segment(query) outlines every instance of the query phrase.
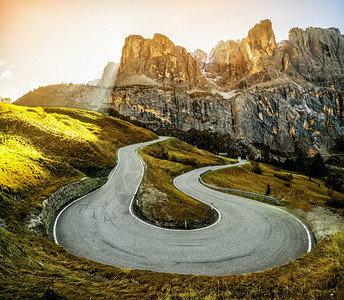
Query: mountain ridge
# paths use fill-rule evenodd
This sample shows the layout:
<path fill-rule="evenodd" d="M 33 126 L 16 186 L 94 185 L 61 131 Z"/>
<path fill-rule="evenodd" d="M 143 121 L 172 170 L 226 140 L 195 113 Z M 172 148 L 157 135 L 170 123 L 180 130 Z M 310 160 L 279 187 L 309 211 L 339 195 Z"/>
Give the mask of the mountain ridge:
<path fill-rule="evenodd" d="M 310 154 L 318 152 L 325 154 L 331 152 L 344 137 L 344 37 L 337 28 L 324 29 L 311 27 L 306 29 L 292 28 L 289 32 L 289 40 L 276 43 L 271 21 L 263 20 L 254 26 L 242 40 L 221 41 L 214 47 L 209 55 L 199 49 L 192 53 L 187 52 L 185 48 L 176 45 L 163 34 L 155 34 L 151 40 L 138 35 L 128 36 L 123 47 L 121 61 L 112 91 L 103 91 L 95 89 L 92 93 L 82 91 L 82 97 L 73 95 L 69 92 L 65 94 L 65 105 L 74 105 L 100 111 L 115 110 L 120 114 L 153 130 L 163 130 L 170 134 L 178 130 L 184 131 L 195 129 L 199 132 L 207 131 L 213 134 L 231 138 L 223 138 L 223 145 L 228 145 L 229 141 L 241 141 L 237 144 L 249 145 L 253 156 L 259 155 L 259 150 L 264 144 L 271 150 L 289 155 L 299 148 Z M 16 102 L 23 105 L 33 104 L 32 95 L 23 97 Z M 54 103 L 62 104 L 42 95 L 40 104 L 50 106 Z M 242 151 L 242 147 L 238 146 L 238 152 Z"/>

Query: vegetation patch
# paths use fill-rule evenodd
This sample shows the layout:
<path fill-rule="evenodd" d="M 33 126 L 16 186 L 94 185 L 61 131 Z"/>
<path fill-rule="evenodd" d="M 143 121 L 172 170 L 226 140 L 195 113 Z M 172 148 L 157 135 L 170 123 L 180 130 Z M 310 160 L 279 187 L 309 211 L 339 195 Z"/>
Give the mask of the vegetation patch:
<path fill-rule="evenodd" d="M 273 175 L 277 178 L 285 181 L 289 181 L 288 182 L 292 180 L 293 178 L 292 174 L 291 173 L 287 174 L 283 173 L 274 173 Z"/>
<path fill-rule="evenodd" d="M 338 192 L 333 190 L 329 190 L 324 181 L 314 178 L 310 180 L 308 176 L 293 172 L 287 172 L 280 171 L 276 172 L 276 170 L 273 166 L 261 163 L 260 166 L 262 173 L 260 174 L 254 173 L 254 167 L 249 164 L 238 167 L 234 167 L 218 170 L 208 173 L 203 176 L 203 180 L 207 183 L 215 186 L 251 192 L 265 195 L 268 189 L 268 184 L 270 187 L 270 192 L 269 196 L 278 198 L 281 204 L 293 209 L 298 208 L 307 211 L 311 209 L 313 205 L 328 207 L 335 210 L 344 217 L 344 207 L 340 205 L 344 200 L 344 194 Z"/>
<path fill-rule="evenodd" d="M 262 170 L 260 166 L 259 162 L 253 161 L 250 162 L 252 167 L 252 172 L 256 174 L 260 174 L 258 175 L 262 174 L 263 171 Z"/>
<path fill-rule="evenodd" d="M 45 239 L 34 236 L 30 231 L 20 235 L 0 230 L 0 299 L 7 299 L 167 299 L 295 299 L 341 299 L 344 291 L 344 233 L 339 233 L 330 238 L 322 240 L 313 251 L 286 265 L 265 271 L 245 275 L 205 276 L 181 275 L 122 269 L 105 265 L 71 255 L 61 247 Z"/>
<path fill-rule="evenodd" d="M 142 128 L 138 128 L 127 122 L 104 116 L 98 113 L 74 109 L 56 108 L 31 108 L 21 107 L 9 104 L 0 103 L 0 217 L 6 221 L 8 225 L 13 226 L 18 222 L 22 223 L 32 209 L 41 209 L 43 199 L 65 184 L 79 180 L 85 176 L 100 177 L 106 176 L 108 171 L 115 165 L 115 153 L 119 147 L 136 142 L 154 139 L 156 135 Z"/>
<path fill-rule="evenodd" d="M 193 169 L 210 165 L 221 165 L 234 162 L 234 160 L 227 159 L 193 147 L 175 138 L 170 139 L 144 148 L 140 153 L 147 166 L 145 177 L 142 186 L 141 186 L 136 208 L 136 213 L 147 221 L 153 224 L 169 228 L 182 229 L 192 229 L 206 226 L 211 224 L 216 220 L 217 216 L 213 210 L 208 206 L 187 196 L 175 189 L 172 182 L 175 177 L 183 173 Z"/>
<path fill-rule="evenodd" d="M 32 206 L 40 206 L 41 200 L 60 186 L 85 176 L 82 170 L 95 171 L 91 174 L 97 174 L 97 161 L 102 162 L 106 169 L 114 164 L 113 150 L 126 144 L 152 139 L 155 135 L 126 123 L 97 114 L 76 110 L 19 108 L 10 105 L 4 106 L 0 104 L 1 151 L 0 160 L 1 183 L 0 192 L 0 299 L 7 299 L 252 299 L 341 299 L 344 292 L 344 234 L 340 233 L 324 239 L 309 253 L 283 266 L 262 272 L 244 275 L 206 276 L 181 275 L 122 269 L 105 265 L 82 258 L 75 257 L 63 248 L 44 238 L 37 236 L 20 226 L 21 222 L 28 213 Z M 147 158 L 160 164 L 153 182 L 162 174 L 171 173 L 177 174 L 193 167 L 181 162 L 175 162 L 142 153 Z M 45 150 L 45 145 L 49 150 L 49 140 L 53 144 L 64 143 L 66 147 L 57 146 L 59 151 L 51 153 Z M 85 138 L 77 134 L 70 136 L 70 132 L 74 132 L 74 125 L 84 127 Z M 263 172 L 262 176 L 269 174 L 266 170 L 271 169 L 270 177 L 277 181 L 273 174 L 275 170 L 269 166 L 262 165 Z M 252 173 L 248 165 L 245 171 L 234 171 L 244 179 Z M 65 119 L 66 123 L 55 123 L 51 114 L 62 115 L 60 120 Z M 26 122 L 37 122 L 36 126 L 26 128 L 23 124 L 23 117 Z M 85 145 L 85 152 L 82 147 L 69 154 L 73 142 L 75 146 Z M 293 174 L 292 186 L 297 185 L 299 174 Z M 324 190 L 323 203 L 328 198 L 327 189 L 321 185 Z M 99 153 L 95 150 L 104 146 L 107 151 Z M 55 130 L 49 125 L 50 121 L 56 125 Z M 274 195 L 275 186 L 271 183 L 271 191 Z M 108 151 L 109 155 L 105 159 L 101 156 Z M 267 182 L 260 189 L 265 192 Z M 200 164 L 205 162 L 198 155 Z M 185 156 L 188 151 L 185 145 Z M 86 152 L 92 150 L 92 155 Z"/>

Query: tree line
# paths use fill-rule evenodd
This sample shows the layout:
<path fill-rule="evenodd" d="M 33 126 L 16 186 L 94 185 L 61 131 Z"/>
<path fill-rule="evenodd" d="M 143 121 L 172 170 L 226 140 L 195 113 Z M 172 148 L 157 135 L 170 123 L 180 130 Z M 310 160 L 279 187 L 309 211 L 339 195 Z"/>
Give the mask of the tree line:
<path fill-rule="evenodd" d="M 307 156 L 305 152 L 299 149 L 296 152 L 296 158 L 288 158 L 283 161 L 279 160 L 273 159 L 265 149 L 263 149 L 262 156 L 258 161 L 265 163 L 291 171 L 300 173 L 308 176 L 310 180 L 313 178 L 324 180 L 326 187 L 335 190 L 339 192 L 344 192 L 343 186 L 344 180 L 342 172 L 332 171 L 326 164 L 323 158 L 320 153 L 318 153 L 312 157 Z"/>

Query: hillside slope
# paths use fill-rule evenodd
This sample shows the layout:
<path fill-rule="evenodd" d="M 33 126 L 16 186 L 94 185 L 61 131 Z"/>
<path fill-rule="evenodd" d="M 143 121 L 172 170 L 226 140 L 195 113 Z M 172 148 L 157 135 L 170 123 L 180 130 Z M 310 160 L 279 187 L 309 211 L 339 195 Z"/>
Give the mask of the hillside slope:
<path fill-rule="evenodd" d="M 57 188 L 86 176 L 104 176 L 104 170 L 111 168 L 115 165 L 115 153 L 118 148 L 128 144 L 154 139 L 156 135 L 149 131 L 135 126 L 129 123 L 109 117 L 104 116 L 98 113 L 72 109 L 58 108 L 28 108 L 7 104 L 0 103 L 0 218 L 4 219 L 10 227 L 17 222 L 22 222 L 28 212 L 29 208 L 40 207 L 43 198 L 49 195 Z M 18 212 L 18 216 L 13 216 L 12 212 Z"/>
<path fill-rule="evenodd" d="M 236 160 L 217 156 L 209 152 L 195 148 L 190 145 L 175 138 L 170 139 L 146 147 L 139 151 L 146 165 L 146 173 L 141 186 L 138 199 L 135 208 L 136 213 L 145 220 L 155 225 L 168 228 L 181 229 L 185 229 L 185 222 L 187 222 L 187 229 L 193 229 L 203 227 L 212 224 L 218 215 L 209 207 L 189 197 L 176 189 L 173 184 L 173 179 L 178 176 L 193 169 L 211 165 L 222 165 L 236 162 Z"/>
<path fill-rule="evenodd" d="M 67 107 L 84 109 L 96 111 L 101 111 L 104 106 L 108 103 L 111 97 L 111 87 L 71 84 L 55 84 L 41 87 L 24 95 L 15 101 L 16 105 L 30 106 L 37 107 L 35 106 L 50 107 Z"/>
<path fill-rule="evenodd" d="M 115 150 L 122 145 L 155 138 L 152 133 L 121 121 L 95 113 L 71 109 L 51 108 L 23 108 L 12 105 L 0 104 L 0 170 L 1 174 L 0 199 L 0 299 L 199 299 L 251 299 L 273 298 L 278 299 L 340 299 L 344 289 L 343 275 L 344 255 L 344 235 L 339 234 L 329 239 L 325 239 L 311 252 L 287 265 L 263 272 L 239 276 L 189 276 L 120 269 L 73 256 L 59 246 L 44 238 L 38 237 L 20 225 L 30 209 L 35 206 L 39 207 L 42 199 L 57 187 L 83 177 L 85 173 L 99 173 L 99 167 L 113 167 Z M 149 153 L 158 156 L 160 150 L 175 162 L 194 162 L 195 154 L 188 145 L 182 144 L 183 149 L 178 150 L 180 142 L 172 142 L 161 148 L 147 149 Z M 198 163 L 207 163 L 203 159 L 197 158 Z M 187 164 L 183 168 L 191 168 Z M 192 155 L 188 157 L 190 150 Z"/>

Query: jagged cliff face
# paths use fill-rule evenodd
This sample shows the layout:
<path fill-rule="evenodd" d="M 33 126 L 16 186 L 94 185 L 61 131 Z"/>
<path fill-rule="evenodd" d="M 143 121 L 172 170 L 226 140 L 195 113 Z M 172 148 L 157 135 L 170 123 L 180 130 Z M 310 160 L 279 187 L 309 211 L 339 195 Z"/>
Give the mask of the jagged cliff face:
<path fill-rule="evenodd" d="M 237 42 L 230 40 L 226 42 L 221 41 L 211 52 L 208 57 L 205 65 L 200 63 L 200 67 L 204 70 L 207 78 L 222 88 L 246 88 L 250 86 L 283 77 L 290 77 L 289 82 L 296 80 L 301 81 L 303 85 L 308 82 L 323 86 L 333 87 L 343 89 L 344 65 L 344 38 L 338 29 L 332 28 L 327 29 L 315 28 L 308 28 L 304 30 L 297 28 L 291 29 L 289 33 L 289 41 L 283 41 L 276 44 L 271 22 L 267 19 L 254 26 L 248 33 L 247 37 Z"/>
<path fill-rule="evenodd" d="M 308 28 L 304 30 L 296 28 L 291 29 L 289 33 L 289 40 L 276 43 L 271 21 L 263 20 L 257 24 L 248 32 L 247 37 L 240 41 L 220 41 L 209 55 L 199 49 L 190 55 L 185 48 L 175 45 L 166 37 L 160 34 L 155 34 L 153 39 L 146 39 L 137 35 L 130 36 L 126 39 L 115 85 L 142 85 L 169 86 L 187 89 L 200 88 L 209 90 L 216 87 L 224 90 L 237 89 L 244 89 L 253 85 L 280 79 L 286 80 L 288 84 L 296 82 L 305 87 L 309 83 L 329 87 L 344 89 L 344 36 L 336 29 Z"/>
<path fill-rule="evenodd" d="M 159 128 L 178 129 L 185 131 L 189 130 L 193 128 L 201 131 L 205 130 L 214 131 L 218 131 L 220 127 L 222 132 L 231 132 L 231 122 L 232 118 L 230 104 L 220 96 L 205 92 L 188 93 L 180 89 L 144 87 L 142 86 L 134 86 L 126 88 L 120 87 L 115 88 L 112 99 L 112 106 L 123 115 L 128 116 L 133 120 L 148 124 L 151 129 L 158 130 Z"/>
<path fill-rule="evenodd" d="M 252 89 L 240 94 L 234 99 L 232 103 L 237 109 L 238 115 L 235 122 L 235 133 L 241 137 L 255 143 L 264 144 L 269 146 L 273 150 L 289 153 L 294 153 L 296 144 L 311 154 L 319 152 L 323 154 L 336 145 L 336 139 L 344 134 L 343 128 L 344 124 L 344 93 L 333 90 L 324 91 L 324 90 L 317 88 L 304 89 L 292 85 L 288 86 L 268 89 Z"/>
<path fill-rule="evenodd" d="M 292 28 L 289 33 L 289 42 L 287 46 L 287 51 L 288 59 L 290 62 L 289 66 L 292 67 L 290 71 L 291 75 L 295 75 L 295 71 L 306 80 L 318 84 L 328 86 L 332 86 L 343 89 L 344 65 L 344 37 L 337 28 L 324 29 L 320 28 L 307 28 L 305 31 L 298 28 Z"/>
<path fill-rule="evenodd" d="M 280 58 L 276 50 L 277 47 L 270 20 L 264 20 L 254 26 L 248 33 L 247 37 L 242 40 L 237 42 L 230 40 L 226 42 L 221 41 L 210 53 L 207 63 L 204 68 L 207 77 L 212 80 L 221 87 L 246 87 L 255 83 L 270 80 L 276 72 L 276 66 Z"/>
<path fill-rule="evenodd" d="M 112 98 L 112 107 L 119 111 L 122 115 L 128 116 L 132 119 L 146 124 L 149 128 L 156 130 L 161 128 L 178 129 L 185 131 L 194 128 L 200 131 L 206 130 L 224 135 L 229 135 L 232 139 L 245 144 L 249 143 L 253 153 L 257 154 L 254 145 L 268 145 L 273 150 L 288 154 L 294 152 L 297 145 L 312 154 L 318 152 L 325 153 L 336 144 L 336 138 L 343 136 L 344 116 L 344 93 L 333 90 L 324 92 L 320 89 L 311 89 L 305 90 L 295 86 L 291 86 L 268 89 L 249 89 L 242 93 L 238 92 L 228 99 L 225 99 L 219 95 L 205 92 L 191 93 L 182 90 L 135 86 L 126 88 L 116 88 Z"/>
<path fill-rule="evenodd" d="M 40 95 L 40 89 L 33 93 L 43 106 L 60 105 L 64 101 L 65 105 L 100 110 L 112 108 L 124 115 L 145 124 L 153 130 L 166 129 L 186 131 L 190 129 L 213 132 L 239 144 L 249 145 L 253 153 L 257 155 L 256 146 L 266 144 L 273 150 L 291 154 L 299 146 L 311 154 L 317 152 L 326 153 L 344 137 L 344 38 L 337 29 L 310 28 L 303 30 L 296 28 L 289 31 L 289 40 L 276 43 L 270 20 L 264 20 L 254 26 L 248 33 L 247 37 L 240 41 L 221 41 L 208 55 L 200 49 L 191 54 L 181 47 L 175 45 L 165 36 L 157 34 L 151 39 L 145 39 L 140 36 L 128 36 L 123 48 L 121 61 L 115 81 L 115 86 L 111 94 L 107 90 L 75 89 L 69 88 L 59 89 L 57 98 L 49 96 L 52 92 Z M 27 106 L 34 97 L 28 94 L 20 103 Z M 111 82 L 111 75 L 105 81 L 105 72 L 113 67 L 109 66 L 104 69 L 104 81 Z M 94 101 L 100 103 L 96 107 Z"/>
<path fill-rule="evenodd" d="M 128 85 L 137 84 L 152 85 L 156 82 L 156 85 L 174 86 L 186 88 L 193 87 L 204 87 L 207 83 L 201 72 L 196 59 L 182 47 L 176 46 L 166 37 L 160 34 L 155 34 L 153 39 L 145 39 L 138 35 L 133 35 L 126 38 L 122 52 L 122 56 L 115 85 Z"/>

